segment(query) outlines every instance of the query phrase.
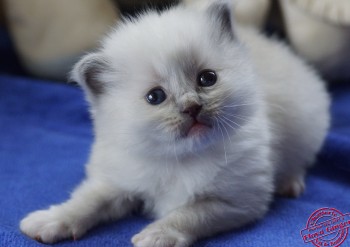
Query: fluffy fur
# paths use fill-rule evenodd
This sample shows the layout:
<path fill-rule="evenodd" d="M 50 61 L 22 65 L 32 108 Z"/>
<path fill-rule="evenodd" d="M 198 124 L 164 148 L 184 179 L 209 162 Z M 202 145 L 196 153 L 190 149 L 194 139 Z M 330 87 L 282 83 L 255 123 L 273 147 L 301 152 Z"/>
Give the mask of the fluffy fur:
<path fill-rule="evenodd" d="M 21 230 L 29 236 L 45 243 L 51 243 L 70 237 L 78 238 L 99 222 L 119 219 L 138 207 L 143 201 L 143 212 L 158 219 L 131 239 L 135 247 L 177 247 L 189 246 L 197 239 L 239 227 L 260 218 L 266 213 L 274 192 L 295 196 L 303 191 L 305 170 L 312 164 L 325 136 L 329 123 L 329 99 L 322 82 L 313 71 L 295 56 L 281 43 L 266 38 L 252 30 L 246 29 L 233 24 L 227 4 L 220 2 L 201 9 L 180 6 L 161 13 L 150 12 L 118 26 L 104 41 L 100 50 L 83 58 L 74 68 L 73 77 L 84 89 L 89 100 L 94 121 L 95 140 L 87 167 L 87 176 L 68 201 L 56 206 L 29 214 L 21 223 Z M 210 87 L 198 87 L 197 76 L 204 69 L 216 70 L 218 81 Z M 151 105 L 145 99 L 146 92 L 155 87 L 162 87 L 168 96 L 160 105 Z M 185 111 L 194 104 L 201 105 L 202 109 L 196 118 L 208 126 L 195 129 L 192 118 Z"/>

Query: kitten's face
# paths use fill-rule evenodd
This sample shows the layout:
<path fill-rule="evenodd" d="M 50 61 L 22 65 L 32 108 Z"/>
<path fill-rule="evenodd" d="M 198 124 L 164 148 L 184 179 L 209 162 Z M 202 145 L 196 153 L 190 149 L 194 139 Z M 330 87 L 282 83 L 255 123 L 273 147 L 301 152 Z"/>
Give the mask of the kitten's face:
<path fill-rule="evenodd" d="M 95 120 L 97 134 L 104 132 L 106 137 L 118 139 L 128 145 L 154 155 L 154 154 L 171 156 L 171 154 L 179 156 L 188 153 L 204 150 L 220 141 L 227 140 L 247 122 L 253 112 L 255 92 L 251 69 L 247 56 L 233 36 L 216 30 L 221 25 L 230 25 L 230 23 L 222 23 L 222 19 L 211 20 L 210 14 L 192 11 L 182 12 L 182 16 L 164 14 L 160 16 L 154 14 L 143 17 L 135 24 L 127 24 L 121 27 L 105 41 L 102 52 L 104 61 L 108 63 L 109 70 L 101 72 L 99 79 L 104 82 L 99 96 L 91 96 L 96 113 Z"/>

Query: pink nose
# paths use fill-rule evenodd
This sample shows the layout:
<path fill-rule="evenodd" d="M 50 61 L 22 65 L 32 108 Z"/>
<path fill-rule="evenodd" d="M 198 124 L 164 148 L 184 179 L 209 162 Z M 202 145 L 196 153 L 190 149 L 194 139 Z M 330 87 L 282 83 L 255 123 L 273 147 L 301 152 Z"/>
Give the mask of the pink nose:
<path fill-rule="evenodd" d="M 184 114 L 188 114 L 190 116 L 194 118 L 195 117 L 199 114 L 202 108 L 202 105 L 199 105 L 195 103 L 196 104 L 193 104 L 186 108 L 183 112 Z"/>

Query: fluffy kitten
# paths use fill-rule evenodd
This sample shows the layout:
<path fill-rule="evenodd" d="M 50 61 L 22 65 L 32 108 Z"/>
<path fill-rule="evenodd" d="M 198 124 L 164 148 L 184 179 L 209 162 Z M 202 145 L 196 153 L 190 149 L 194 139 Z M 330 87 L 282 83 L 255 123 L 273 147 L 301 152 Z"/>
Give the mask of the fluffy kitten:
<path fill-rule="evenodd" d="M 118 26 L 104 41 L 100 50 L 83 58 L 74 68 L 73 77 L 83 88 L 91 105 L 96 137 L 87 167 L 87 177 L 67 202 L 28 215 L 20 224 L 21 230 L 29 236 L 45 243 L 51 243 L 71 237 L 78 238 L 95 225 L 104 221 L 119 219 L 144 203 L 143 212 L 158 219 L 132 238 L 135 247 L 170 247 L 189 246 L 197 239 L 242 226 L 261 218 L 266 212 L 275 192 L 296 197 L 303 191 L 305 171 L 312 163 L 323 142 L 329 123 L 329 98 L 320 79 L 281 43 L 266 38 L 252 30 L 244 29 L 234 24 L 227 4 L 219 1 L 201 9 L 179 6 L 161 13 L 150 12 Z"/>

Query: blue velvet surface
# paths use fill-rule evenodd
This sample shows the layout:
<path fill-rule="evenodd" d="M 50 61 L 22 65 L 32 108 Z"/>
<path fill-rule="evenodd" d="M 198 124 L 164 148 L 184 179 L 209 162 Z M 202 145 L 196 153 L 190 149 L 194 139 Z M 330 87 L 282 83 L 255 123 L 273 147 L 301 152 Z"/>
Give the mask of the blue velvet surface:
<path fill-rule="evenodd" d="M 49 83 L 41 81 L 6 75 L 0 75 L 0 246 L 22 247 L 46 246 L 34 241 L 21 234 L 18 228 L 19 220 L 30 212 L 66 200 L 73 189 L 84 178 L 84 164 L 87 160 L 90 147 L 93 140 L 91 123 L 87 111 L 87 107 L 80 89 L 69 85 Z M 307 190 L 299 199 L 276 198 L 268 214 L 263 220 L 239 230 L 223 234 L 197 243 L 196 247 L 203 246 L 223 247 L 230 246 L 253 246 L 257 247 L 276 246 L 314 246 L 310 244 L 304 244 L 299 232 L 304 228 L 309 216 L 313 211 L 322 207 L 334 207 L 345 213 L 350 211 L 350 86 L 344 84 L 331 89 L 334 99 L 332 107 L 333 121 L 332 127 L 316 167 L 312 170 L 307 179 Z M 95 228 L 89 232 L 80 241 L 67 241 L 54 245 L 59 247 L 106 246 L 131 246 L 130 238 L 148 224 L 150 221 L 139 216 L 134 216 L 118 222 L 106 224 Z M 350 246 L 350 237 L 341 246 Z"/>

